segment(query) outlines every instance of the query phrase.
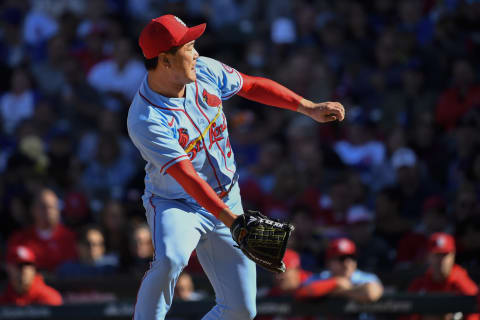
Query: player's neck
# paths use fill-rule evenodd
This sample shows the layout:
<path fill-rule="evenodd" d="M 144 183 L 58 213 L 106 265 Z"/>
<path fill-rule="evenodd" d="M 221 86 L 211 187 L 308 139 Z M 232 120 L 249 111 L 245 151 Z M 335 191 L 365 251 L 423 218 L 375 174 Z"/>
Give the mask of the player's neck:
<path fill-rule="evenodd" d="M 179 84 L 171 81 L 162 75 L 158 73 L 153 72 L 149 72 L 147 77 L 147 81 L 150 88 L 154 91 L 163 96 L 170 98 L 183 98 L 185 95 L 185 84 Z"/>

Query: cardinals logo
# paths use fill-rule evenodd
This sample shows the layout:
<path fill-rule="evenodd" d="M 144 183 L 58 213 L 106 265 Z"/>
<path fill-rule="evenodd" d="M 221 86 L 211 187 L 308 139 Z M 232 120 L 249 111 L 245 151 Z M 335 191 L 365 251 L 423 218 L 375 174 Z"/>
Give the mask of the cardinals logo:
<path fill-rule="evenodd" d="M 221 105 L 221 99 L 215 95 L 210 93 L 204 89 L 202 93 L 202 97 L 204 102 L 206 102 L 208 106 L 213 107 L 217 107 Z"/>
<path fill-rule="evenodd" d="M 179 135 L 178 140 L 179 143 L 181 147 L 185 150 L 189 150 L 188 155 L 190 159 L 191 160 L 196 159 L 195 158 L 197 154 L 203 147 L 202 139 L 197 139 L 190 141 L 189 135 L 187 129 L 183 128 L 181 128 L 177 130 Z M 192 146 L 190 145 L 195 144 Z"/>
<path fill-rule="evenodd" d="M 183 128 L 179 128 L 178 131 L 179 136 L 178 141 L 182 148 L 185 149 L 190 139 L 189 138 L 188 132 L 187 129 Z"/>

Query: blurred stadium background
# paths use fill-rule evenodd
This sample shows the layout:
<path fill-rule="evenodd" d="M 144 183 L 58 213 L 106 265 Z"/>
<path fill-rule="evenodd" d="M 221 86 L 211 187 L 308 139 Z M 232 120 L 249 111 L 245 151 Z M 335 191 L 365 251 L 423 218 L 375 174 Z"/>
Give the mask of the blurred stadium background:
<path fill-rule="evenodd" d="M 436 231 L 452 234 L 457 242 L 456 262 L 466 269 L 477 285 L 480 281 L 480 1 L 472 0 L 297 0 L 5 0 L 0 3 L 0 246 L 3 266 L 8 245 L 45 224 L 57 222 L 55 209 L 37 205 L 41 187 L 51 188 L 57 196 L 45 201 L 58 207 L 58 221 L 62 226 L 61 248 L 42 248 L 50 253 L 36 263 L 46 282 L 61 292 L 64 305 L 135 300 L 137 286 L 153 254 L 140 197 L 143 192 L 143 161 L 127 136 L 125 120 L 129 105 L 145 72 L 136 37 L 149 19 L 168 13 L 179 16 L 189 25 L 207 21 L 207 31 L 195 44 L 200 54 L 220 60 L 247 74 L 270 77 L 313 101 L 336 100 L 344 104 L 347 116 L 343 123 L 319 125 L 302 116 L 235 97 L 224 103 L 232 142 L 238 165 L 244 208 L 258 208 L 271 217 L 291 220 L 297 227 L 290 247 L 300 254 L 302 269 L 313 272 L 323 271 L 326 244 L 333 238 L 350 237 L 358 247 L 358 268 L 379 275 L 387 295 L 404 292 L 414 277 L 425 271 L 427 237 Z M 194 256 L 187 270 L 195 285 L 196 300 L 211 299 L 211 289 Z M 272 282 L 271 276 L 259 271 L 260 287 L 267 288 Z M 7 273 L 1 270 L 2 289 L 8 283 Z"/>

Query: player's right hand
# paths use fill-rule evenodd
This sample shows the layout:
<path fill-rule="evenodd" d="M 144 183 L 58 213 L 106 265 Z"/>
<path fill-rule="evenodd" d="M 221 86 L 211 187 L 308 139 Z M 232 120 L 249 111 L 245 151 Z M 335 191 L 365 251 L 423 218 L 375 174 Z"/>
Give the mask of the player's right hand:
<path fill-rule="evenodd" d="M 329 102 L 315 103 L 306 99 L 302 99 L 298 108 L 297 111 L 306 115 L 310 117 L 316 121 L 322 123 L 329 122 L 337 120 L 339 121 L 343 121 L 345 114 L 345 110 L 342 104 L 338 102 Z"/>

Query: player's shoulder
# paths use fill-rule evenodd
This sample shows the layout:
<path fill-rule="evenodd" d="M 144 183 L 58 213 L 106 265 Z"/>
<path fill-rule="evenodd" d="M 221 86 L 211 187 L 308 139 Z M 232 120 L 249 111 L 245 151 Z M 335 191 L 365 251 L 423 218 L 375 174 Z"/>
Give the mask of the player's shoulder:
<path fill-rule="evenodd" d="M 130 106 L 127 119 L 127 125 L 130 127 L 141 123 L 145 124 L 151 122 L 157 123 L 161 123 L 167 121 L 167 108 L 163 109 L 162 110 L 161 106 L 156 105 L 145 97 L 141 95 L 143 94 L 139 91 L 135 96 Z"/>
<path fill-rule="evenodd" d="M 197 75 L 201 76 L 203 75 L 211 77 L 212 80 L 216 80 L 223 77 L 223 73 L 234 73 L 234 68 L 230 67 L 219 61 L 209 57 L 201 56 L 197 59 L 196 66 Z"/>
<path fill-rule="evenodd" d="M 197 69 L 213 69 L 217 68 L 220 63 L 219 61 L 209 57 L 204 56 L 200 56 L 197 58 L 196 65 Z"/>

